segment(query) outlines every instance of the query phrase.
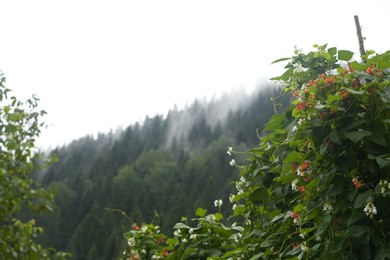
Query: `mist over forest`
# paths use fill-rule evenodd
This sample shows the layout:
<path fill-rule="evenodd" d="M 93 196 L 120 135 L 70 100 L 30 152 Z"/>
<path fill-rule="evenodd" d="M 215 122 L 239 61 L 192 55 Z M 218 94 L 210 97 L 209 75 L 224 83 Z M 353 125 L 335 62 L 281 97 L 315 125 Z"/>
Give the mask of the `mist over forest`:
<path fill-rule="evenodd" d="M 158 115 L 147 117 L 143 122 L 130 125 L 124 129 L 81 138 L 51 151 L 60 160 L 53 164 L 40 176 L 43 186 L 56 190 L 55 208 L 53 212 L 47 213 L 36 221 L 44 228 L 43 243 L 59 250 L 70 251 L 75 259 L 114 259 L 125 241 L 123 237 L 123 231 L 134 223 L 151 222 L 157 211 L 158 217 L 154 219 L 154 224 L 161 225 L 161 231 L 171 235 L 173 225 L 180 220 L 182 216 L 193 217 L 196 207 L 212 208 L 214 199 L 219 198 L 226 202 L 234 187 L 231 182 L 238 176 L 238 170 L 228 164 L 232 158 L 226 153 L 228 146 L 233 146 L 236 150 L 247 151 L 249 147 L 258 145 L 259 139 L 256 131 L 260 132 L 274 111 L 274 104 L 270 97 L 280 95 L 275 85 L 261 86 L 249 95 L 238 91 L 223 95 L 219 98 L 210 101 L 196 100 L 190 105 L 180 111 L 175 107 L 169 111 L 165 117 Z M 232 211 L 231 206 L 227 202 L 222 208 L 222 212 L 228 213 Z M 241 158 L 236 156 L 235 161 L 245 163 L 246 153 Z M 115 210 L 126 212 L 128 219 Z"/>

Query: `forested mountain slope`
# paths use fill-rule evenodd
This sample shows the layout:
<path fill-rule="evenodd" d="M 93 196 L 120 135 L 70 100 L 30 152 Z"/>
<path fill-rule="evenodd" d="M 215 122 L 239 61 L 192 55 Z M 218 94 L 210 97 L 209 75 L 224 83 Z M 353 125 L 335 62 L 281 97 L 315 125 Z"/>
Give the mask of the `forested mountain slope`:
<path fill-rule="evenodd" d="M 49 246 L 62 250 L 69 250 L 75 259 L 114 259 L 123 241 L 123 227 L 129 227 L 133 222 L 151 222 L 157 211 L 159 216 L 153 222 L 160 225 L 163 232 L 170 233 L 173 226 L 184 214 L 191 217 L 197 207 L 212 208 L 214 199 L 219 198 L 227 201 L 233 187 L 229 181 L 237 177 L 237 170 L 229 165 L 230 159 L 226 152 L 228 146 L 234 146 L 236 150 L 245 150 L 249 147 L 257 145 L 258 139 L 256 129 L 261 130 L 274 112 L 271 97 L 279 94 L 272 85 L 246 97 L 239 97 L 235 94 L 222 96 L 219 100 L 207 101 L 196 101 L 184 110 L 172 109 L 165 118 L 159 115 L 145 118 L 144 122 L 131 125 L 120 132 L 100 134 L 95 138 L 87 136 L 52 151 L 59 158 L 59 162 L 50 166 L 42 177 L 43 185 L 52 187 L 57 190 L 56 203 L 57 209 L 43 216 L 38 220 L 44 228 L 44 242 Z M 131 220 L 116 212 L 108 209 L 117 209 L 126 213 Z M 228 213 L 231 209 L 226 206 L 222 209 Z"/>

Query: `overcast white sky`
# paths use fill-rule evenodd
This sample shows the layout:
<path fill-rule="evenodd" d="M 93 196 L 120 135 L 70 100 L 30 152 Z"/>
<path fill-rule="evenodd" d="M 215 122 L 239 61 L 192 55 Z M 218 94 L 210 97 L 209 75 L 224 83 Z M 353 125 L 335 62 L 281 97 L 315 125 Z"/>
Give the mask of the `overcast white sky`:
<path fill-rule="evenodd" d="M 332 0 L 324 1 L 277 1 L 216 1 L 210 0 L 184 1 L 152 1 L 74 0 L 60 1 L 48 0 L 22 1 L 0 0 L 0 68 L 7 77 L 7 84 L 21 100 L 35 94 L 41 99 L 40 107 L 49 113 L 45 119 L 49 126 L 38 142 L 43 146 L 56 146 L 88 134 L 103 132 L 143 120 L 146 115 L 164 114 L 176 104 L 181 108 L 198 98 L 218 96 L 223 92 L 242 87 L 250 93 L 258 82 L 281 73 L 281 66 L 269 65 L 273 60 L 292 55 L 294 44 L 308 52 L 314 43 L 323 44 L 359 52 L 353 15 L 358 15 L 362 26 L 366 49 L 385 51 L 390 49 L 389 20 L 390 0 L 363 1 L 359 0 L 349 1 Z"/>

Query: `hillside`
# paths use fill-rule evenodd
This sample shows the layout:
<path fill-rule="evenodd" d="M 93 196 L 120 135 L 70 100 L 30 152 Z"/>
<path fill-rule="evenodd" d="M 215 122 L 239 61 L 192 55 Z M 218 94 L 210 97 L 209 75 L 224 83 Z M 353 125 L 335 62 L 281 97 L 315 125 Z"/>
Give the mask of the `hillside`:
<path fill-rule="evenodd" d="M 42 184 L 58 191 L 55 203 L 57 207 L 54 211 L 41 217 L 38 221 L 44 228 L 44 241 L 47 245 L 58 249 L 71 251 L 74 259 L 114 259 L 123 241 L 123 227 L 128 228 L 134 222 L 151 222 L 157 212 L 158 216 L 153 222 L 161 226 L 162 231 L 169 234 L 173 225 L 184 215 L 191 217 L 196 207 L 211 208 L 215 198 L 223 198 L 226 202 L 233 188 L 230 181 L 238 176 L 237 170 L 229 165 L 230 158 L 226 153 L 228 146 L 234 146 L 236 150 L 243 150 L 258 145 L 257 129 L 261 130 L 274 112 L 274 107 L 270 98 L 278 93 L 272 85 L 247 96 L 234 93 L 209 102 L 198 100 L 183 110 L 173 109 L 164 117 L 160 115 L 148 117 L 141 123 L 132 124 L 122 131 L 100 134 L 96 137 L 86 136 L 67 145 L 53 150 L 59 161 L 49 167 L 42 177 Z M 131 219 L 131 221 L 114 210 L 123 210 Z M 232 211 L 226 206 L 221 209 L 227 213 Z M 244 153 L 242 160 L 247 157 Z"/>

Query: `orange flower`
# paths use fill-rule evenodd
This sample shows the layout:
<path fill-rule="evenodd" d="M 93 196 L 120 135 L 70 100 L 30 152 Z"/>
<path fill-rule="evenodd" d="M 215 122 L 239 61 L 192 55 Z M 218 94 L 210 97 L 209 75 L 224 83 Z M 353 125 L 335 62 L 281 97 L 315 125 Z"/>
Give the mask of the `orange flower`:
<path fill-rule="evenodd" d="M 331 77 L 324 79 L 326 84 L 329 85 L 334 84 L 335 81 L 333 76 L 329 76 Z"/>
<path fill-rule="evenodd" d="M 306 186 L 299 186 L 298 190 L 300 193 L 304 193 L 306 189 Z"/>
<path fill-rule="evenodd" d="M 369 67 L 366 69 L 366 73 L 372 76 L 373 76 L 373 71 L 371 67 Z"/>
<path fill-rule="evenodd" d="M 358 188 L 359 189 L 363 184 L 360 182 L 359 182 L 357 178 L 353 178 L 352 182 L 353 180 L 353 182 L 357 189 Z"/>
<path fill-rule="evenodd" d="M 135 231 L 136 229 L 136 231 L 140 229 L 140 227 L 136 224 L 135 224 L 132 226 Z"/>
<path fill-rule="evenodd" d="M 305 161 L 300 167 L 301 170 L 304 171 L 310 167 L 310 163 Z"/>

